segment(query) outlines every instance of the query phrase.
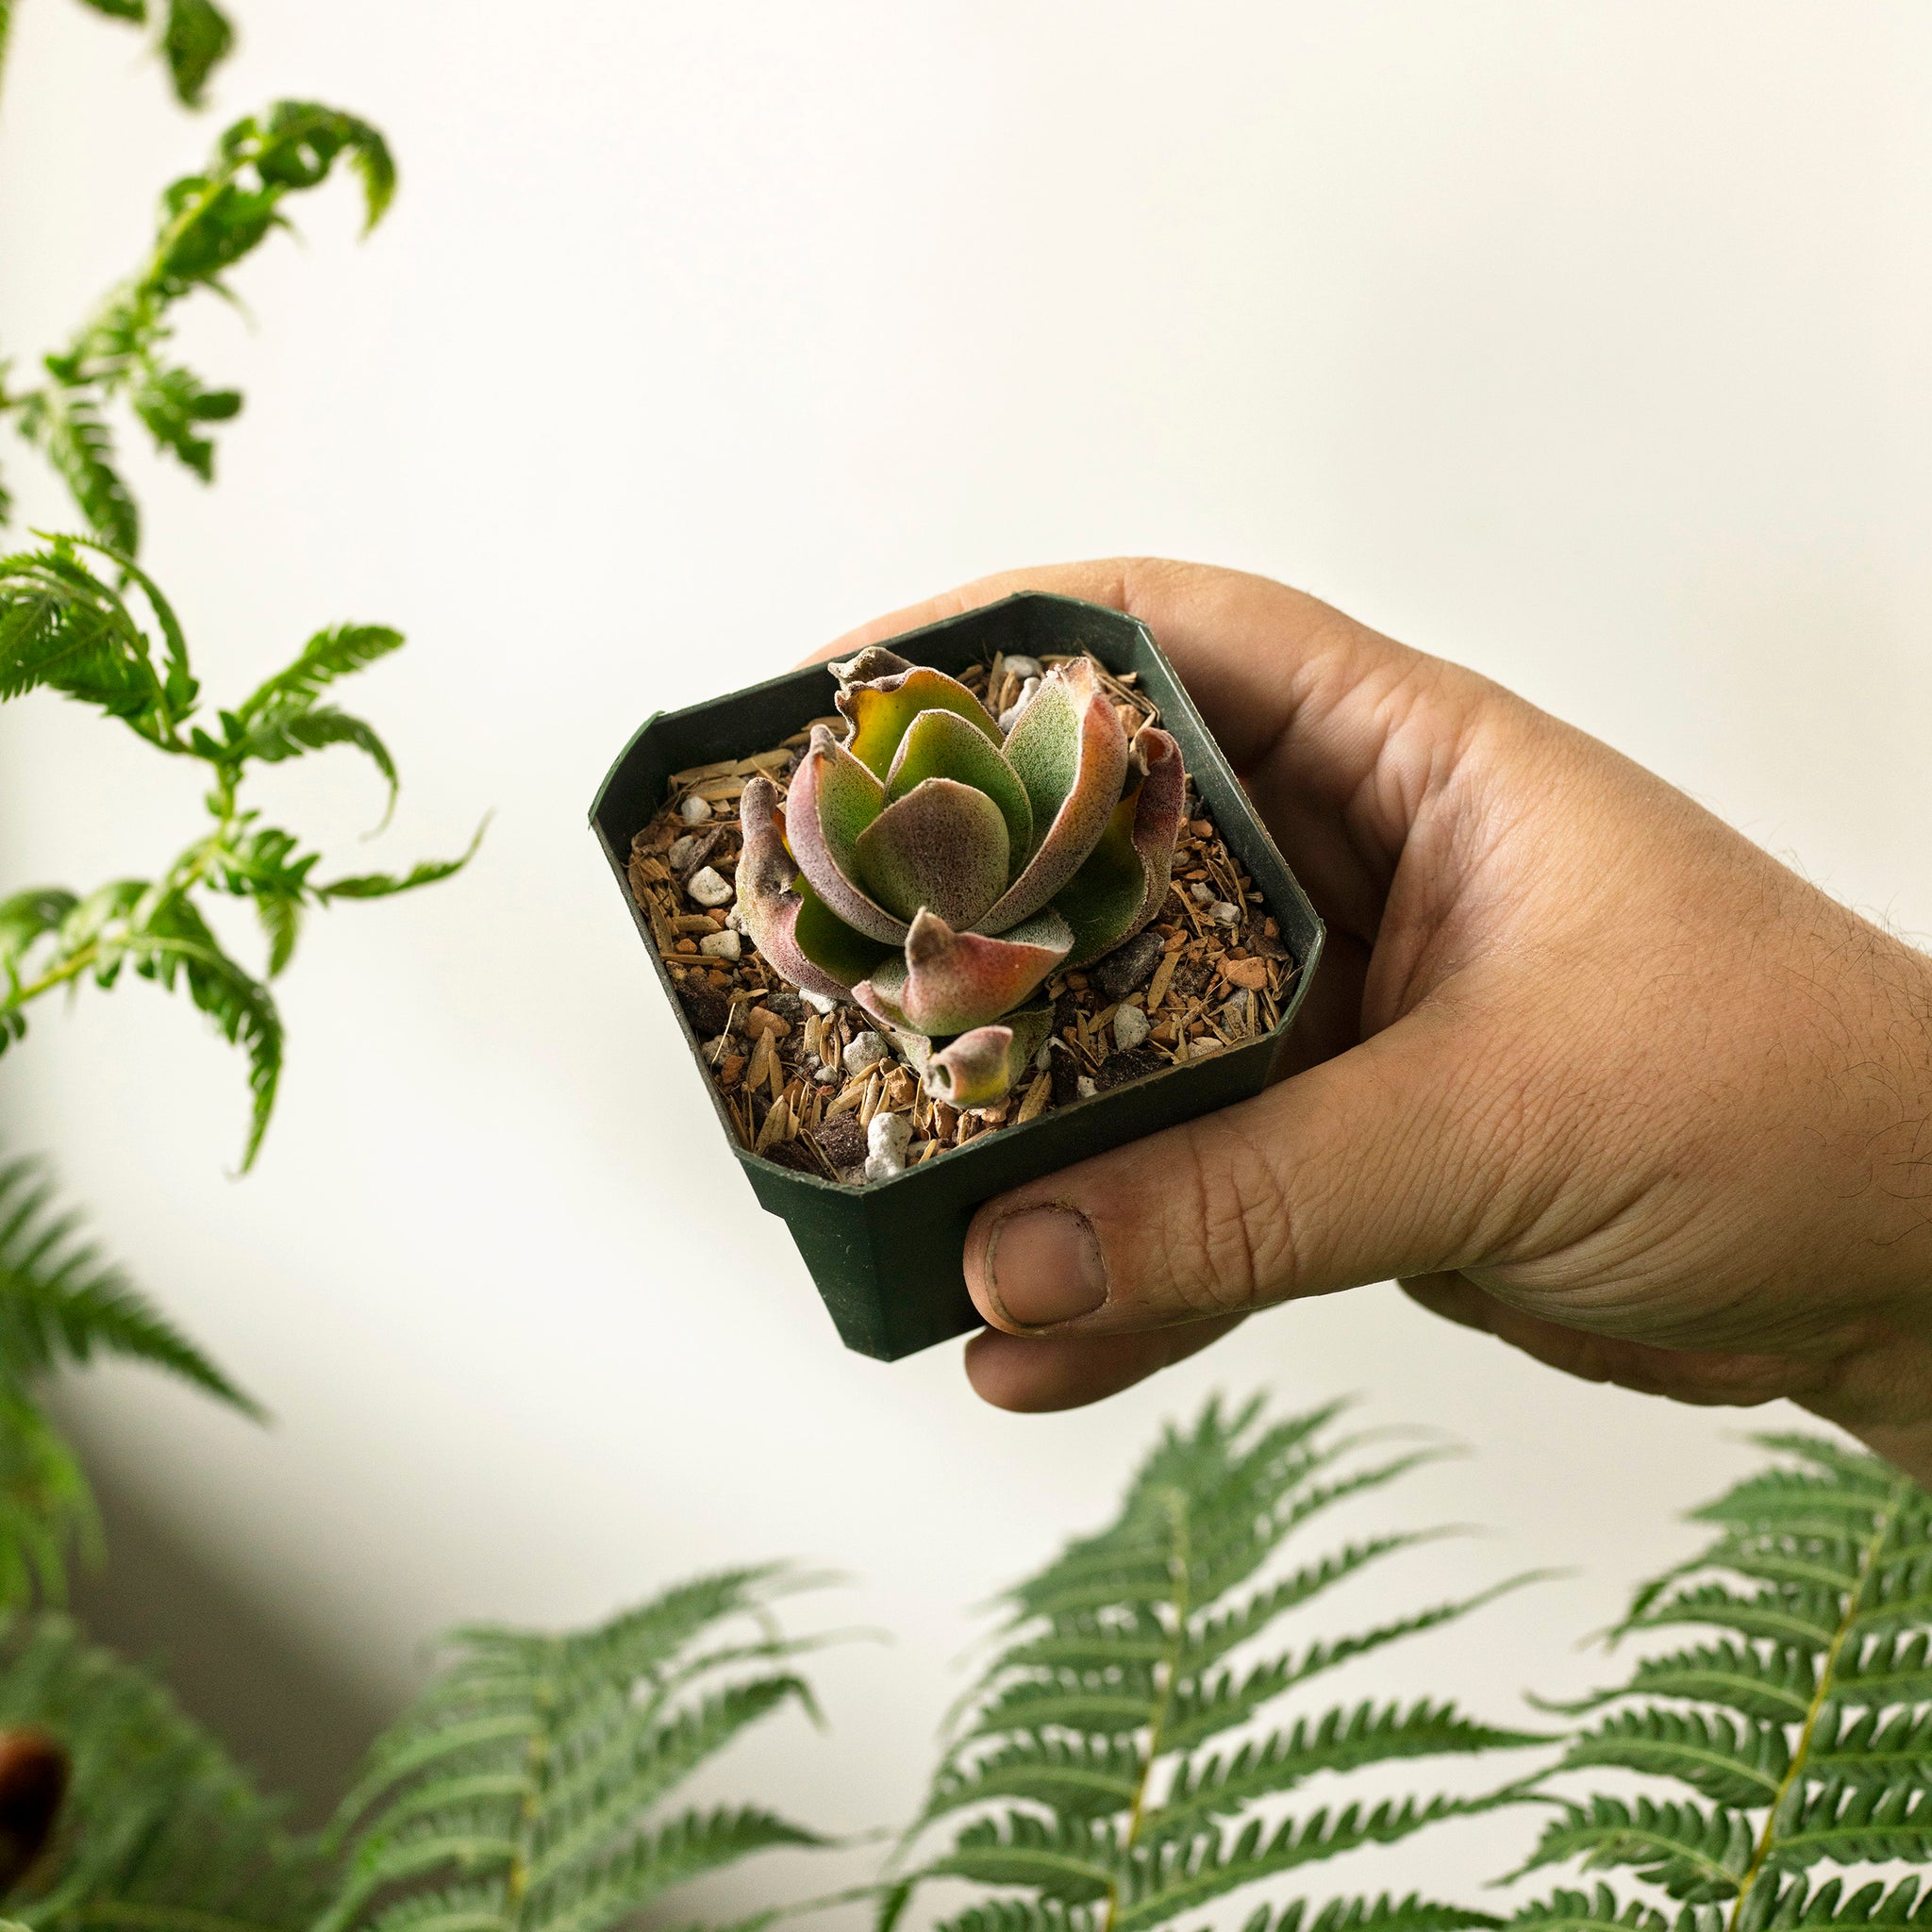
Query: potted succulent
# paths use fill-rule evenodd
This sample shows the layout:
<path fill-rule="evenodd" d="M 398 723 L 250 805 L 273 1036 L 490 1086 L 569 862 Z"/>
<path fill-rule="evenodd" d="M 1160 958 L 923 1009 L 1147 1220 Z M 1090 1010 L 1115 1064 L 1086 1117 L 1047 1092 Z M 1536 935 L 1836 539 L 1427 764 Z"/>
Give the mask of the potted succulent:
<path fill-rule="evenodd" d="M 848 1347 L 891 1360 L 977 1324 L 961 1267 L 965 1229 L 977 1204 L 1025 1180 L 1256 1093 L 1272 1078 L 1322 949 L 1322 925 L 1146 626 L 1116 610 L 1025 592 L 870 649 L 643 724 L 599 788 L 591 820 L 760 1205 L 784 1218 Z"/>

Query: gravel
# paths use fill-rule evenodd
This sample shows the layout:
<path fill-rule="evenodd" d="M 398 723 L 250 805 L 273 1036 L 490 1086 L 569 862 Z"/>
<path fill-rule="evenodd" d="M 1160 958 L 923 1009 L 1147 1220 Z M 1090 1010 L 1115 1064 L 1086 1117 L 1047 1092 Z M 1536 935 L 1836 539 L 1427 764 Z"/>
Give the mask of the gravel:
<path fill-rule="evenodd" d="M 866 1031 L 859 1034 L 846 1045 L 843 1054 L 843 1065 L 848 1074 L 855 1076 L 890 1057 L 891 1049 L 883 1037 L 874 1031 Z"/>
<path fill-rule="evenodd" d="M 1150 1031 L 1150 1024 L 1144 1011 L 1133 1006 L 1124 1004 L 1119 1007 L 1114 1016 L 1113 1030 L 1117 1046 L 1124 1051 L 1130 1051 L 1141 1046 L 1146 1040 Z"/>
<path fill-rule="evenodd" d="M 865 1169 L 868 1181 L 889 1178 L 905 1172 L 905 1156 L 909 1143 L 911 1125 L 909 1116 L 902 1112 L 874 1114 L 868 1129 L 868 1155 Z"/>
<path fill-rule="evenodd" d="M 730 903 L 734 896 L 734 887 L 711 866 L 706 866 L 692 875 L 686 885 L 687 895 L 695 903 L 708 908 L 721 908 Z"/>
<path fill-rule="evenodd" d="M 698 942 L 701 955 L 729 961 L 737 961 L 741 956 L 742 944 L 739 932 L 727 928 L 702 938 Z"/>
<path fill-rule="evenodd" d="M 705 823 L 712 817 L 711 808 L 708 802 L 693 793 L 686 796 L 678 806 L 678 816 L 683 823 L 693 825 Z"/>
<path fill-rule="evenodd" d="M 1089 969 L 1090 978 L 1108 1003 L 1118 1002 L 1148 982 L 1164 951 L 1164 942 L 1158 932 L 1145 931 L 1124 943 Z"/>

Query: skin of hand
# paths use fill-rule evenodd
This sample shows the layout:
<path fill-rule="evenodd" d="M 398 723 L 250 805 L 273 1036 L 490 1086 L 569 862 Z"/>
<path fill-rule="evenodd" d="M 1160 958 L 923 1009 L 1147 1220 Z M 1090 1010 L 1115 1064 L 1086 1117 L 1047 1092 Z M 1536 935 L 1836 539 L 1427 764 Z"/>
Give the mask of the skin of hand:
<path fill-rule="evenodd" d="M 1009 1410 L 1055 1410 L 1098 1400 L 1187 1356 L 1265 1306 L 1393 1278 L 1422 1306 L 1582 1378 L 1709 1405 L 1792 1398 L 1921 1478 L 1932 1481 L 1932 961 L 1833 901 L 1656 775 L 1476 674 L 1388 640 L 1310 597 L 1257 576 L 1161 560 L 1112 559 L 993 576 L 866 625 L 821 655 L 835 656 L 1028 588 L 1090 599 L 1143 619 L 1166 650 L 1330 931 L 1294 1040 L 1294 1071 L 1257 1098 L 1062 1171 L 985 1204 L 968 1236 L 966 1277 L 988 1329 L 967 1346 L 967 1374 L 981 1397 Z"/>

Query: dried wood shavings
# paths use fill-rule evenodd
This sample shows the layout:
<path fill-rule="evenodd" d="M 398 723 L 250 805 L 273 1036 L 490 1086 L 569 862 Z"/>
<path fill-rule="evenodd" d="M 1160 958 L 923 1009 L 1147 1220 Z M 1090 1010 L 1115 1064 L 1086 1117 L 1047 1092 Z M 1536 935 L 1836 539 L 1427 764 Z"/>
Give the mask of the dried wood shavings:
<path fill-rule="evenodd" d="M 874 1028 L 855 1008 L 820 1013 L 766 966 L 735 919 L 735 874 L 741 849 L 735 804 L 750 776 L 762 773 L 783 792 L 811 735 L 808 725 L 772 749 L 673 774 L 659 812 L 633 840 L 627 879 L 694 1033 L 724 1113 L 743 1147 L 795 1171 L 854 1185 L 863 1181 L 867 1128 L 881 1114 L 906 1117 L 908 1167 L 1088 1096 L 1218 1054 L 1276 1024 L 1298 971 L 1251 880 L 1196 799 L 1181 830 L 1171 893 L 1129 961 L 1121 956 L 1049 978 L 1040 997 L 1053 1005 L 1053 1035 L 1046 1060 L 998 1107 L 974 1114 L 930 1100 L 897 1056 L 848 1066 L 845 1052 Z M 961 676 L 997 715 L 1013 705 L 1033 667 L 996 660 Z M 1137 682 L 1096 668 L 1130 738 L 1159 717 Z M 690 882 L 707 869 L 734 894 L 702 909 L 691 902 Z M 1132 1024 L 1123 1048 L 1115 1022 L 1124 1003 L 1145 1017 L 1146 1034 Z M 741 941 L 736 958 L 700 948 L 726 932 Z M 843 732 L 842 719 L 813 720 Z M 1070 660 L 1048 656 L 1041 668 Z"/>

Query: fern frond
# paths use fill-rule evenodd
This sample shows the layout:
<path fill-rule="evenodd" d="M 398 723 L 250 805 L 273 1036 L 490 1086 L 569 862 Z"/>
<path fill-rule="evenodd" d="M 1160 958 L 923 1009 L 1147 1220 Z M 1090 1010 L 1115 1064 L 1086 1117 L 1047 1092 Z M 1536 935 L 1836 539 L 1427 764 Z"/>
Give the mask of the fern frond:
<path fill-rule="evenodd" d="M 322 630 L 310 638 L 292 662 L 259 685 L 236 710 L 244 724 L 268 714 L 313 705 L 330 683 L 359 671 L 403 646 L 403 634 L 387 626 L 346 624 Z"/>
<path fill-rule="evenodd" d="M 1803 1879 L 1793 1879 L 1778 1890 L 1767 1887 L 1765 1907 L 1741 1932 L 1758 1932 L 1768 1924 L 1799 1932 L 1824 1927 L 1932 1927 L 1932 1892 L 1920 1899 L 1921 1879 L 1910 1875 L 1888 1887 L 1884 1880 L 1873 1880 L 1844 1897 L 1845 1881 L 1836 1876 L 1812 1890 Z"/>
<path fill-rule="evenodd" d="M 1932 1676 L 1924 1623 L 1932 1613 L 1932 1497 L 1877 1459 L 1807 1436 L 1762 1438 L 1785 1461 L 1753 1474 L 1693 1514 L 1721 1532 L 1698 1557 L 1637 1592 L 1624 1632 L 1696 1624 L 1726 1633 L 1721 1642 L 1640 1661 L 1626 1683 L 1571 1708 L 1622 1707 L 1573 1740 L 1559 1771 L 1612 1767 L 1671 1781 L 1713 1801 L 1715 1809 L 1680 1802 L 1603 1795 L 1566 1804 L 1525 1869 L 1576 1857 L 1588 1865 L 1623 1865 L 1694 1914 L 1728 1900 L 1727 1932 L 1840 1923 L 1840 1892 L 1835 1884 L 1809 1895 L 1800 1875 L 1814 1865 L 1932 1860 Z M 1537 1923 L 1594 1923 L 1650 1909 L 1564 1892 Z M 1915 1894 L 1886 1893 L 1880 1885 L 1855 1893 L 1845 1923 L 1907 1923 Z"/>
<path fill-rule="evenodd" d="M 171 1374 L 247 1414 L 259 1415 L 258 1407 L 114 1267 L 101 1260 L 92 1245 L 75 1240 L 75 1217 L 55 1210 L 51 1186 L 38 1161 L 19 1158 L 0 1164 L 0 1378 L 17 1386 L 64 1364 L 81 1365 L 100 1355 L 140 1361 Z"/>
<path fill-rule="evenodd" d="M 949 1924 L 973 1932 L 1153 1932 L 1223 1897 L 1310 1862 L 1395 1840 L 1495 1801 L 1441 1796 L 1328 1807 L 1282 1818 L 1278 1801 L 1316 1778 L 1340 1779 L 1379 1763 L 1520 1748 L 1540 1741 L 1430 1701 L 1406 1707 L 1362 1703 L 1302 1712 L 1274 1731 L 1202 1757 L 1207 1742 L 1266 1715 L 1314 1678 L 1387 1644 L 1455 1620 L 1492 1592 L 1253 1660 L 1257 1643 L 1341 1582 L 1425 1539 L 1413 1531 L 1367 1538 L 1275 1577 L 1268 1573 L 1288 1541 L 1337 1502 L 1385 1487 L 1434 1450 L 1364 1462 L 1358 1443 L 1330 1434 L 1335 1409 L 1272 1421 L 1257 1400 L 1233 1410 L 1212 1401 L 1188 1429 L 1170 1428 L 1140 1468 L 1115 1519 L 1009 1591 L 997 1651 L 962 1704 L 927 1802 L 904 1848 L 908 1872 L 887 1896 L 879 1923 L 888 1932 L 919 1883 L 944 1876 L 1025 1894 L 972 1906 Z M 1422 1902 L 1342 1898 L 1322 1908 L 1322 1932 L 1370 1924 L 1415 1931 L 1494 1923 Z M 1298 1932 L 1306 1906 L 1283 1914 L 1281 1927 Z"/>
<path fill-rule="evenodd" d="M 1600 1885 L 1589 1892 L 1564 1890 L 1553 1893 L 1549 1899 L 1524 1907 L 1507 1924 L 1513 1928 L 1533 1928 L 1533 1932 L 1674 1932 L 1672 1922 L 1664 1913 L 1640 1900 L 1624 1903 L 1607 1886 Z M 1674 1932 L 1691 1932 L 1691 1928 L 1680 1925 Z"/>
<path fill-rule="evenodd" d="M 1707 1810 L 1693 1804 L 1596 1796 L 1584 1805 L 1571 1805 L 1546 1825 L 1542 1838 L 1512 1880 L 1552 1864 L 1578 1859 L 1588 1868 L 1626 1867 L 1684 1903 L 1709 1903 L 1733 1897 L 1751 1864 L 1757 1837 L 1747 1815 L 1720 1807 Z"/>
<path fill-rule="evenodd" d="M 483 1924 L 524 1932 L 604 1932 L 673 1887 L 763 1849 L 824 1843 L 818 1834 L 756 1807 L 658 1819 L 657 1806 L 737 1737 L 789 1705 L 812 1709 L 808 1686 L 785 1669 L 731 1675 L 747 1659 L 763 1665 L 801 1646 L 766 1629 L 772 1603 L 793 1580 L 788 1572 L 763 1568 L 688 1583 L 591 1631 L 558 1638 L 489 1625 L 457 1634 L 452 1663 L 372 1751 L 364 1773 L 341 1807 L 330 1840 L 347 1848 L 343 1881 L 318 1932 Z M 759 1626 L 757 1641 L 722 1647 L 711 1641 L 721 1626 L 746 1619 Z"/>
<path fill-rule="evenodd" d="M 314 1840 L 285 1829 L 280 1812 L 147 1675 L 87 1642 L 65 1617 L 43 1612 L 14 1621 L 0 1639 L 0 1726 L 32 1724 L 60 1740 L 72 1762 L 72 1781 L 55 1850 L 7 1899 L 8 1910 L 42 1932 L 88 1932 L 109 1926 L 247 1927 L 250 1932 L 306 1932 L 325 1896 L 328 1860 Z"/>
<path fill-rule="evenodd" d="M 117 552 L 132 557 L 140 546 L 140 512 L 131 492 L 116 466 L 113 439 L 91 392 L 57 383 L 25 397 L 16 419 L 21 433 L 39 448 L 67 486 L 77 508 L 100 540 Z"/>

